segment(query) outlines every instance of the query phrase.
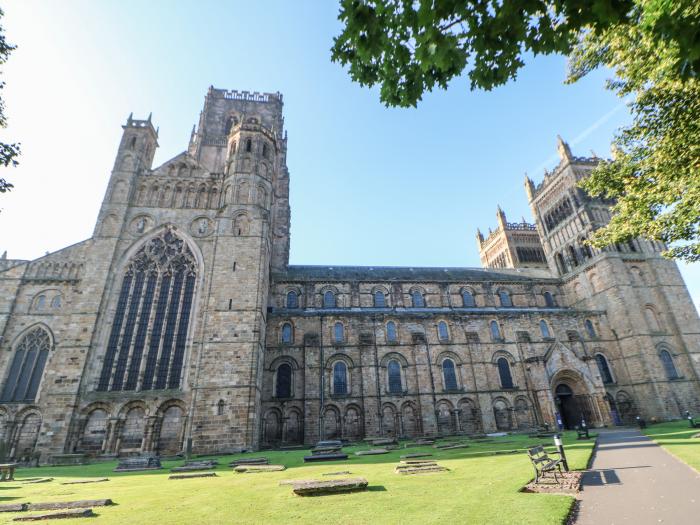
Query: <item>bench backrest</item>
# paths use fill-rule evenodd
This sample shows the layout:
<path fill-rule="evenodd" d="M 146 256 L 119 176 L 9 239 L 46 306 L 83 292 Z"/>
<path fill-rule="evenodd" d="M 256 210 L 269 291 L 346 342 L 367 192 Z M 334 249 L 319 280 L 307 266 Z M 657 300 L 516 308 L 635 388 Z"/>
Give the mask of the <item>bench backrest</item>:
<path fill-rule="evenodd" d="M 534 463 L 538 463 L 551 460 L 542 446 L 538 446 L 533 448 L 527 450 L 527 454 Z"/>

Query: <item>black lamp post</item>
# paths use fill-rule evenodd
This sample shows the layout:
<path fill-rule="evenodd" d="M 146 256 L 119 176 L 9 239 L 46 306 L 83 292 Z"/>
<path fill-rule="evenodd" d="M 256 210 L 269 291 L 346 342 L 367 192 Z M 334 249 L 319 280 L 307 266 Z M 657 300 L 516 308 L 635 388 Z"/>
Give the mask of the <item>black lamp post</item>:
<path fill-rule="evenodd" d="M 566 472 L 569 472 L 568 462 L 567 461 L 564 448 L 563 446 L 562 439 L 560 434 L 554 434 L 554 443 L 561 458 L 563 466 Z"/>

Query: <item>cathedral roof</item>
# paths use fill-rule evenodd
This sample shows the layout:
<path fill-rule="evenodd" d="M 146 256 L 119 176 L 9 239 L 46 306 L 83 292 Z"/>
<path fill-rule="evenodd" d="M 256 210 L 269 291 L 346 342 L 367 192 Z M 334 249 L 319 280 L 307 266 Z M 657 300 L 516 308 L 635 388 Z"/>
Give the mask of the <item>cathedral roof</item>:
<path fill-rule="evenodd" d="M 289 265 L 286 271 L 276 272 L 273 277 L 278 281 L 449 281 L 456 282 L 479 281 L 516 281 L 520 282 L 531 281 L 557 281 L 542 270 L 520 269 L 489 269 L 462 267 L 402 267 L 380 266 L 333 266 L 311 265 Z"/>

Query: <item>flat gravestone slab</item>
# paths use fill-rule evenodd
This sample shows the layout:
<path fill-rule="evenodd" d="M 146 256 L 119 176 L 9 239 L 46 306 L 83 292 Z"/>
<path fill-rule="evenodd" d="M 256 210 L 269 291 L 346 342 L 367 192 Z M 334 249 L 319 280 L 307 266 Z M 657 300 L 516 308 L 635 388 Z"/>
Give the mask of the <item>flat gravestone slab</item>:
<path fill-rule="evenodd" d="M 186 465 L 172 468 L 170 471 L 174 473 L 179 472 L 191 472 L 211 470 L 217 466 L 213 464 L 202 464 L 200 465 Z"/>
<path fill-rule="evenodd" d="M 83 509 L 98 506 L 106 506 L 113 505 L 113 501 L 110 499 L 102 499 L 98 500 L 83 500 L 67 502 L 58 502 L 32 503 L 28 504 L 27 510 L 33 511 L 48 510 L 77 509 Z"/>
<path fill-rule="evenodd" d="M 109 478 L 95 478 L 95 479 L 73 480 L 60 483 L 62 485 L 84 484 L 103 482 L 109 481 Z"/>
<path fill-rule="evenodd" d="M 438 443 L 433 445 L 433 448 L 440 449 L 441 449 L 454 446 L 460 444 L 457 442 L 445 442 L 443 443 Z"/>
<path fill-rule="evenodd" d="M 419 458 L 428 457 L 432 456 L 432 453 L 412 453 L 410 454 L 402 455 L 401 454 L 400 459 L 406 459 Z"/>
<path fill-rule="evenodd" d="M 326 447 L 318 448 L 319 447 L 311 449 L 312 456 L 313 455 L 317 455 L 330 454 L 341 453 L 342 449 L 342 447 Z"/>
<path fill-rule="evenodd" d="M 118 466 L 114 470 L 114 472 L 126 472 L 148 470 L 154 470 L 162 468 L 159 458 L 153 455 L 141 455 L 143 456 L 120 458 Z"/>
<path fill-rule="evenodd" d="M 51 478 L 45 478 L 33 479 L 20 482 L 23 484 L 32 484 L 43 483 L 53 481 L 54 478 L 50 477 Z"/>
<path fill-rule="evenodd" d="M 387 445 L 392 445 L 396 443 L 396 440 L 392 438 L 378 438 L 380 439 L 375 439 L 371 441 L 372 445 L 378 445 L 376 446 Z"/>
<path fill-rule="evenodd" d="M 318 454 L 304 457 L 304 462 L 309 462 L 330 461 L 347 459 L 349 455 L 342 453 L 334 453 L 332 454 Z"/>
<path fill-rule="evenodd" d="M 447 468 L 437 465 L 431 465 L 427 466 L 417 466 L 409 468 L 396 468 L 395 471 L 398 474 L 406 475 L 411 474 L 415 474 L 436 472 L 440 472 L 447 471 Z"/>
<path fill-rule="evenodd" d="M 322 476 L 330 476 L 345 475 L 349 475 L 352 473 L 349 471 L 339 471 L 335 472 L 323 473 Z"/>
<path fill-rule="evenodd" d="M 88 458 L 85 454 L 54 454 L 49 459 L 49 463 L 54 466 L 80 465 L 89 464 Z"/>
<path fill-rule="evenodd" d="M 317 443 L 315 447 L 315 448 L 334 447 L 338 447 L 342 448 L 343 444 L 342 441 L 338 440 L 323 440 L 318 442 Z"/>
<path fill-rule="evenodd" d="M 229 464 L 230 467 L 236 467 L 242 465 L 265 465 L 270 463 L 267 457 L 255 457 L 253 458 L 240 458 L 232 461 Z"/>
<path fill-rule="evenodd" d="M 278 486 L 283 486 L 299 484 L 310 483 L 318 481 L 319 480 L 311 479 L 293 479 L 289 480 L 283 480 L 278 483 Z"/>
<path fill-rule="evenodd" d="M 96 516 L 91 509 L 69 509 L 54 513 L 48 513 L 23 516 L 13 518 L 13 521 L 36 521 L 50 519 L 61 519 L 72 518 L 91 517 Z"/>
<path fill-rule="evenodd" d="M 417 445 L 432 445 L 436 442 L 434 440 L 428 439 L 419 439 L 415 441 L 416 446 Z"/>
<path fill-rule="evenodd" d="M 282 471 L 286 469 L 285 465 L 241 465 L 234 468 L 234 471 L 238 473 L 256 473 L 267 472 Z"/>
<path fill-rule="evenodd" d="M 196 478 L 213 477 L 217 477 L 217 474 L 214 472 L 194 472 L 196 473 L 174 474 L 170 475 L 168 479 L 178 480 L 179 479 L 189 479 Z"/>
<path fill-rule="evenodd" d="M 435 460 L 431 460 L 410 459 L 406 460 L 401 460 L 401 464 L 404 465 L 434 465 L 436 464 Z"/>
<path fill-rule="evenodd" d="M 293 492 L 300 496 L 316 496 L 343 493 L 359 491 L 363 491 L 367 489 L 368 481 L 364 478 L 345 478 L 347 479 L 329 480 L 324 480 L 320 481 L 314 480 L 293 485 Z"/>
<path fill-rule="evenodd" d="M 381 448 L 380 449 L 376 449 L 364 450 L 356 452 L 354 454 L 358 456 L 373 455 L 387 454 L 389 452 L 387 449 Z"/>
<path fill-rule="evenodd" d="M 448 446 L 440 447 L 441 450 L 449 450 L 456 449 L 467 448 L 470 446 L 467 444 L 456 444 Z"/>
<path fill-rule="evenodd" d="M 27 510 L 27 503 L 18 503 L 16 504 L 6 504 L 0 505 L 0 512 L 19 512 Z"/>

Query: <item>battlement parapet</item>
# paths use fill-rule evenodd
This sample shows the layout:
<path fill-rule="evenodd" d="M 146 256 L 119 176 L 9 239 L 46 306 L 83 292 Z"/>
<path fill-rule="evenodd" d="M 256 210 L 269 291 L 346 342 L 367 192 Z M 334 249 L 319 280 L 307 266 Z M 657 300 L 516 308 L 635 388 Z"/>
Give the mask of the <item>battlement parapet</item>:
<path fill-rule="evenodd" d="M 209 90 L 209 96 L 217 98 L 222 98 L 232 100 L 237 100 L 264 103 L 282 103 L 283 99 L 283 95 L 279 92 L 273 93 L 265 93 L 244 91 L 220 89 L 216 89 L 211 86 Z"/>

